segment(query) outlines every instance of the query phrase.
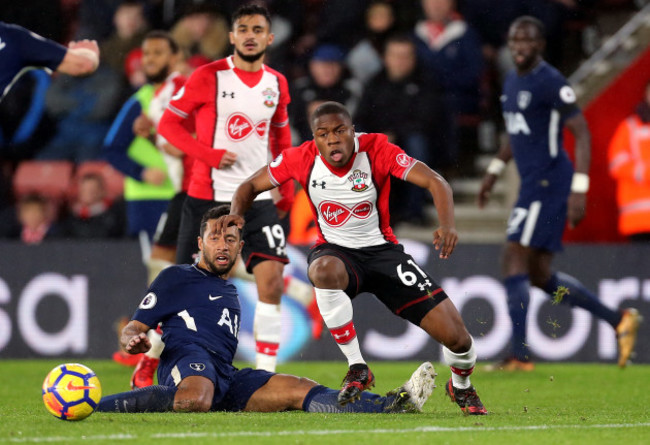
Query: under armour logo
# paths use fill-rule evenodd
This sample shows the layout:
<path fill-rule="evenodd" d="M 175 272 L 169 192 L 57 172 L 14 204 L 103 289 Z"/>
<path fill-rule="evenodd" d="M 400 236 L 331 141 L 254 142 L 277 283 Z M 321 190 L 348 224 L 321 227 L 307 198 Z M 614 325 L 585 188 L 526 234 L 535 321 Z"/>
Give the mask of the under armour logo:
<path fill-rule="evenodd" d="M 350 336 L 350 332 L 349 330 L 345 330 L 341 335 L 333 334 L 333 336 L 336 340 Z"/>
<path fill-rule="evenodd" d="M 6 43 L 2 41 L 1 37 L 0 40 L 0 50 L 4 49 L 6 47 Z"/>
<path fill-rule="evenodd" d="M 422 291 L 426 290 L 424 289 L 431 286 L 431 283 L 427 278 L 424 283 L 420 283 L 418 284 L 418 288 Z"/>
<path fill-rule="evenodd" d="M 276 255 L 280 256 L 285 255 L 286 255 L 286 248 L 281 246 L 277 246 L 279 247 L 276 247 Z"/>
<path fill-rule="evenodd" d="M 234 99 L 235 97 L 235 92 L 231 92 L 229 93 L 225 91 L 222 91 L 222 98 L 225 98 L 229 96 Z"/>
<path fill-rule="evenodd" d="M 325 189 L 326 184 L 325 181 L 321 181 L 319 184 L 316 180 L 312 180 L 312 186 L 313 188 L 320 187 L 323 189 Z"/>

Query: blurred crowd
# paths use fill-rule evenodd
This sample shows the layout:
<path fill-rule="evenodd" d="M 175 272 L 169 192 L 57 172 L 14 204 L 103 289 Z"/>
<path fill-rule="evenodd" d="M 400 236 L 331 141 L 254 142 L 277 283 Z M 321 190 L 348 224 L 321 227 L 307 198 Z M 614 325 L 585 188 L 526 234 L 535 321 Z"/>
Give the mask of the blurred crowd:
<path fill-rule="evenodd" d="M 598 13 L 614 8 L 634 8 L 634 0 L 263 0 L 272 13 L 275 38 L 265 63 L 286 75 L 291 88 L 290 121 L 295 145 L 311 137 L 307 116 L 317 105 L 329 99 L 344 103 L 352 113 L 357 131 L 386 133 L 394 143 L 448 177 L 476 175 L 474 158 L 482 152 L 495 152 L 501 123 L 498 99 L 502 76 L 511 66 L 503 46 L 511 20 L 526 13 L 542 20 L 547 28 L 547 60 L 566 73 L 590 51 L 586 39 Z M 125 237 L 123 204 L 118 193 L 111 193 L 107 175 L 91 169 L 84 174 L 78 166 L 103 160 L 102 143 L 121 105 L 146 81 L 141 66 L 141 40 L 152 29 L 168 30 L 182 49 L 184 57 L 180 71 L 187 75 L 201 65 L 231 54 L 229 40 L 230 14 L 247 0 L 25 0 L 0 4 L 0 21 L 15 23 L 61 43 L 81 39 L 97 39 L 101 49 L 101 65 L 96 73 L 83 79 L 62 75 L 51 77 L 39 70 L 22 77 L 0 105 L 0 237 L 14 237 L 33 244 L 49 237 Z M 70 190 L 57 199 L 33 193 L 16 194 L 14 182 L 20 164 L 30 160 L 64 161 L 71 164 Z M 426 196 L 407 189 L 408 198 L 391 204 L 394 220 L 427 224 L 422 209 Z"/>

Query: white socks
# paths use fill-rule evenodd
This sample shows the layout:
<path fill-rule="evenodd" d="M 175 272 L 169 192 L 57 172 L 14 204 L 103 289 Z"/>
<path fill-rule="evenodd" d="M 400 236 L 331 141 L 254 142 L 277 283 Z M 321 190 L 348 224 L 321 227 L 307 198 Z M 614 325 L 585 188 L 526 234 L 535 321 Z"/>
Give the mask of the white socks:
<path fill-rule="evenodd" d="M 284 294 L 285 294 L 292 299 L 298 302 L 304 307 L 308 307 L 313 299 L 313 291 L 314 289 L 310 284 L 291 276 L 286 276 L 284 279 Z"/>
<path fill-rule="evenodd" d="M 277 353 L 279 346 L 281 335 L 281 306 L 277 305 L 269 304 L 258 301 L 256 305 L 254 323 L 254 336 L 256 344 L 256 368 L 274 372 L 277 364 Z"/>
<path fill-rule="evenodd" d="M 454 387 L 461 389 L 466 389 L 471 385 L 470 376 L 472 374 L 476 361 L 477 356 L 475 351 L 473 339 L 470 349 L 466 352 L 457 354 L 445 347 L 443 347 L 443 353 L 446 363 L 450 366 L 452 373 L 452 383 Z"/>
<path fill-rule="evenodd" d="M 353 321 L 353 308 L 351 300 L 343 290 L 333 289 L 323 289 L 315 288 L 316 297 L 319 308 L 324 321 L 341 350 L 346 357 L 349 365 L 366 363 L 362 356 Z"/>

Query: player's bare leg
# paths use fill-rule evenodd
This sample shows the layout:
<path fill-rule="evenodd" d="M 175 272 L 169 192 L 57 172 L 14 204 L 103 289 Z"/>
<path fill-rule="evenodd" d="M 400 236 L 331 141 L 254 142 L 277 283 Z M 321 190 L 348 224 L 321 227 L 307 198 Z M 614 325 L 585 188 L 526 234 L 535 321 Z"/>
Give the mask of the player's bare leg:
<path fill-rule="evenodd" d="M 282 374 L 276 374 L 263 386 L 252 394 L 246 405 L 244 411 L 257 412 L 273 412 L 289 410 L 301 410 L 304 399 L 310 390 L 318 384 L 315 381 L 305 378 Z"/>
<path fill-rule="evenodd" d="M 313 261 L 309 268 L 309 277 L 314 285 L 318 306 L 324 321 L 337 344 L 348 360 L 349 370 L 342 382 L 342 388 L 339 394 L 339 402 L 343 405 L 358 399 L 362 391 L 374 386 L 374 377 L 362 356 L 353 321 L 353 309 L 351 300 L 344 291 L 348 284 L 348 276 L 344 264 L 339 258 L 332 256 L 322 256 Z"/>
<path fill-rule="evenodd" d="M 214 383 L 210 380 L 204 377 L 198 376 L 188 376 L 178 384 L 176 393 L 174 398 L 173 409 L 178 412 L 205 412 L 209 411 L 212 405 L 214 390 Z"/>
<path fill-rule="evenodd" d="M 256 265 L 253 269 L 258 292 L 258 302 L 256 306 L 254 322 L 254 336 L 256 343 L 256 368 L 274 372 L 277 364 L 277 354 L 281 337 L 281 298 L 284 285 L 283 275 L 284 264 L 277 261 L 267 260 Z"/>
<path fill-rule="evenodd" d="M 473 372 L 476 361 L 476 354 L 471 336 L 467 330 L 458 311 L 450 299 L 445 299 L 425 315 L 420 324 L 421 328 L 443 345 L 443 353 L 445 360 L 451 369 L 452 376 L 446 385 L 446 391 L 452 401 L 456 402 L 463 412 L 472 415 L 483 415 L 487 412 L 470 381 L 470 376 Z"/>

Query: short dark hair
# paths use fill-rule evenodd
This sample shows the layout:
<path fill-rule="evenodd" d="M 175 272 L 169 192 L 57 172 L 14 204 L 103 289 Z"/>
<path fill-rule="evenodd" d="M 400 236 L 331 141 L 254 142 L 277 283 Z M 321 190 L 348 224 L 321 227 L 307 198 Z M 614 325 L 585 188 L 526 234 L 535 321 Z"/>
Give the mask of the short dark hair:
<path fill-rule="evenodd" d="M 544 26 L 543 22 L 535 17 L 527 15 L 518 17 L 514 20 L 510 26 L 510 28 L 519 26 L 524 25 L 532 25 L 536 27 L 539 33 L 541 39 L 545 39 L 546 33 L 545 24 Z"/>
<path fill-rule="evenodd" d="M 234 26 L 236 22 L 240 18 L 244 16 L 260 15 L 264 17 L 268 23 L 270 28 L 272 23 L 271 16 L 269 11 L 264 5 L 257 3 L 250 3 L 241 6 L 232 14 L 231 19 L 231 25 Z"/>
<path fill-rule="evenodd" d="M 342 104 L 338 102 L 333 101 L 329 101 L 320 105 L 315 109 L 310 118 L 310 126 L 312 126 L 314 121 L 324 115 L 335 114 L 341 114 L 351 120 L 351 116 L 349 112 L 346 107 Z"/>
<path fill-rule="evenodd" d="M 230 206 L 226 204 L 213 207 L 208 210 L 203 214 L 200 225 L 200 237 L 203 237 L 205 231 L 209 220 L 217 219 L 230 214 Z M 241 229 L 238 230 L 240 238 L 242 237 Z"/>
<path fill-rule="evenodd" d="M 171 50 L 172 54 L 177 54 L 179 51 L 179 47 L 177 43 L 170 33 L 166 31 L 160 30 L 152 30 L 145 35 L 144 40 L 153 39 L 162 39 L 167 41 Z"/>

